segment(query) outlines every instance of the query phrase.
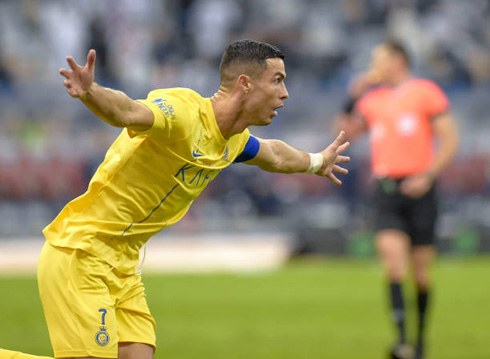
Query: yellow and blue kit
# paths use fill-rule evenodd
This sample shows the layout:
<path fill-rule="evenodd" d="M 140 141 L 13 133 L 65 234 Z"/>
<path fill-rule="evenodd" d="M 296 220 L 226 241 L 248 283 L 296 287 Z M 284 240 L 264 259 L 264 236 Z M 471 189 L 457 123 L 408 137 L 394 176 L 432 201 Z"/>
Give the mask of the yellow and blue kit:
<path fill-rule="evenodd" d="M 139 250 L 149 238 L 164 228 L 176 223 L 185 215 L 193 201 L 219 172 L 230 165 L 243 151 L 250 138 L 248 129 L 226 140 L 221 134 L 216 122 L 210 99 L 202 97 L 193 90 L 181 88 L 152 91 L 142 102 L 154 112 L 154 124 L 149 130 L 137 133 L 124 129 L 108 151 L 104 161 L 97 170 L 84 194 L 70 202 L 43 231 L 48 242 L 56 246 L 81 249 L 97 256 L 123 272 L 130 273 L 136 270 Z M 255 153 L 259 150 L 256 143 Z"/>
<path fill-rule="evenodd" d="M 143 100 L 137 100 L 150 108 L 154 115 L 154 123 L 150 129 L 140 132 L 124 129 L 109 149 L 104 160 L 95 173 L 86 192 L 66 205 L 56 218 L 43 231 L 47 241 L 40 258 L 38 272 L 39 287 L 51 340 L 56 357 L 94 356 L 101 357 L 117 357 L 117 343 L 122 341 L 145 343 L 155 346 L 155 325 L 146 303 L 143 285 L 137 271 L 140 249 L 154 234 L 180 220 L 185 214 L 194 200 L 219 172 L 234 162 L 246 161 L 257 154 L 260 144 L 247 130 L 228 139 L 223 137 L 218 127 L 210 99 L 201 96 L 193 90 L 182 88 L 154 90 Z"/>

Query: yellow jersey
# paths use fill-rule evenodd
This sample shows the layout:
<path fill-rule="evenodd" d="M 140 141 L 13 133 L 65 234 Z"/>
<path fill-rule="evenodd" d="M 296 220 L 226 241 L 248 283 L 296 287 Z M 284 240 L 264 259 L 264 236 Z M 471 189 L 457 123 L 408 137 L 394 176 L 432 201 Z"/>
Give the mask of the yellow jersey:
<path fill-rule="evenodd" d="M 248 129 L 227 139 L 223 137 L 217 125 L 210 99 L 201 96 L 193 90 L 182 88 L 152 90 L 145 100 L 138 100 L 151 109 L 154 115 L 154 123 L 150 129 L 138 133 L 124 129 L 108 150 L 104 160 L 89 183 L 88 190 L 82 195 L 68 203 L 55 219 L 43 231 L 48 242 L 56 246 L 81 249 L 97 256 L 124 273 L 135 273 L 139 258 L 139 250 L 152 235 L 180 220 L 188 210 L 193 201 L 221 170 L 229 166 L 243 151 L 250 136 Z"/>

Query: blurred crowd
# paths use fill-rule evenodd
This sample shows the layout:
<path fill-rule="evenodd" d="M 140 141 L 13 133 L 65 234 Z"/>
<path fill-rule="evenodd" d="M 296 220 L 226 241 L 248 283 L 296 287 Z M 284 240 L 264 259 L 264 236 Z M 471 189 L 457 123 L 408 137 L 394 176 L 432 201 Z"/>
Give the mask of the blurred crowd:
<path fill-rule="evenodd" d="M 352 78 L 367 67 L 372 47 L 389 37 L 401 39 L 411 51 L 415 74 L 433 79 L 447 91 L 461 132 L 462 146 L 458 159 L 442 177 L 442 192 L 450 198 L 470 198 L 488 195 L 490 172 L 490 100 L 490 1 L 413 0 L 108 0 L 2 0 L 0 4 L 0 216 L 10 218 L 0 228 L 0 234 L 37 233 L 39 223 L 46 224 L 65 202 L 83 192 L 92 174 L 119 130 L 104 124 L 65 92 L 58 69 L 66 66 L 65 57 L 70 54 L 82 65 L 89 47 L 97 50 L 96 81 L 106 86 L 123 90 L 134 98 L 144 98 L 151 89 L 169 87 L 191 87 L 205 96 L 211 96 L 219 85 L 218 65 L 225 46 L 234 39 L 251 38 L 274 43 L 285 52 L 290 98 L 272 126 L 251 130 L 257 136 L 281 138 L 311 152 L 321 150 L 332 138 L 332 121 L 340 109 Z M 320 178 L 304 175 L 283 176 L 259 172 L 242 165 L 234 165 L 220 176 L 194 208 L 184 225 L 211 226 L 212 218 L 286 218 L 294 206 L 338 200 L 350 211 L 362 200 L 369 186 L 369 175 L 364 154 L 367 146 L 361 142 L 352 148 L 352 173 L 340 191 Z M 210 217 L 205 220 L 199 214 L 205 210 Z M 17 225 L 26 221 L 35 225 L 25 227 Z"/>

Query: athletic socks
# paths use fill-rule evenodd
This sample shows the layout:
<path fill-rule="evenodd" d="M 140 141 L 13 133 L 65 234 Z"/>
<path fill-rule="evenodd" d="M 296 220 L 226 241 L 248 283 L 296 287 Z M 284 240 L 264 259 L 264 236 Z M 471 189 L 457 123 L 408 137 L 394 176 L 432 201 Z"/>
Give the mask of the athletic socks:
<path fill-rule="evenodd" d="M 399 283 L 390 283 L 390 295 L 393 317 L 393 319 L 398 329 L 399 339 L 399 343 L 406 343 L 405 320 L 405 308 L 404 301 L 401 284 Z"/>
<path fill-rule="evenodd" d="M 418 313 L 418 320 L 417 343 L 417 347 L 420 347 L 421 352 L 423 350 L 424 338 L 425 327 L 426 315 L 428 303 L 429 294 L 427 289 L 423 289 L 418 291 L 417 297 Z"/>
<path fill-rule="evenodd" d="M 405 305 L 402 291 L 402 287 L 400 283 L 392 282 L 394 283 L 390 283 L 390 297 L 394 322 L 398 330 L 399 337 L 398 344 L 395 348 L 401 348 L 400 346 L 406 343 L 405 314 Z M 417 294 L 417 311 L 418 315 L 417 338 L 415 349 L 415 359 L 424 359 L 424 343 L 426 319 L 429 297 L 429 291 L 426 289 L 419 288 Z M 396 357 L 393 353 L 392 351 L 392 357 Z"/>

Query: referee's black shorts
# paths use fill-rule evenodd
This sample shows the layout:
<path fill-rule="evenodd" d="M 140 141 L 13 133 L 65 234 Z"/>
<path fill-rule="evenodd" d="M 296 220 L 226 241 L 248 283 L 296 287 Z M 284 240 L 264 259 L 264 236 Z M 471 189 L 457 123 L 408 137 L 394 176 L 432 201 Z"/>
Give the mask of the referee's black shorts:
<path fill-rule="evenodd" d="M 437 216 L 437 212 L 436 191 L 434 186 L 422 197 L 415 199 L 406 196 L 401 193 L 399 189 L 399 185 L 403 179 L 396 179 L 385 178 L 377 180 L 373 199 L 375 211 L 374 216 L 374 222 L 376 231 L 387 229 L 395 229 L 400 230 L 408 234 L 410 238 L 412 246 L 425 245 L 434 245 L 435 237 L 435 227 Z"/>

